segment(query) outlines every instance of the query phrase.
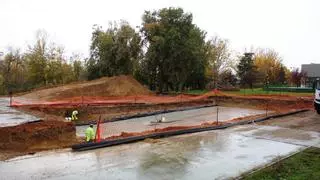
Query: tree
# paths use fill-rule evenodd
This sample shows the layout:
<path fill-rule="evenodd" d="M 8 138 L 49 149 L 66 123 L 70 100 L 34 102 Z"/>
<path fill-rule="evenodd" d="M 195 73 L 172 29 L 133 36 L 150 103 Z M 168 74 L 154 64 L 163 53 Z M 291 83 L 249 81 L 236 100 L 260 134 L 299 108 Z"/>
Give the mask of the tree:
<path fill-rule="evenodd" d="M 85 80 L 87 79 L 87 75 L 85 63 L 84 57 L 83 59 L 80 54 L 73 53 L 72 57 L 70 57 L 70 61 L 72 64 L 74 80 L 78 81 L 81 80 Z"/>
<path fill-rule="evenodd" d="M 50 84 L 51 85 L 61 84 L 65 83 L 66 74 L 63 71 L 63 66 L 65 65 L 66 61 L 64 57 L 63 58 L 64 48 L 62 47 L 56 46 L 55 44 L 51 44 L 45 54 L 46 64 L 45 73 L 46 85 Z"/>
<path fill-rule="evenodd" d="M 26 54 L 26 58 L 28 62 L 28 72 L 30 83 L 36 86 L 45 85 L 46 85 L 46 74 L 45 72 L 47 64 L 47 60 L 46 58 L 48 49 L 47 44 L 47 34 L 45 31 L 41 31 L 39 30 L 36 35 L 36 43 L 33 45 L 28 47 L 28 51 Z"/>
<path fill-rule="evenodd" d="M 270 84 L 283 84 L 285 80 L 285 77 L 284 72 L 286 67 L 282 64 L 282 59 L 277 52 L 271 49 L 257 49 L 255 55 L 254 64 L 257 69 L 256 69 L 259 73 L 261 80 L 265 85 Z M 280 72 L 281 74 L 281 79 L 280 76 Z"/>
<path fill-rule="evenodd" d="M 302 78 L 303 78 L 307 77 L 307 73 L 303 71 L 299 71 L 299 69 L 297 68 L 295 69 L 291 72 L 291 82 L 297 86 L 295 87 L 297 87 L 301 86 L 301 82 Z"/>
<path fill-rule="evenodd" d="M 134 70 L 134 66 L 140 57 L 141 53 L 141 39 L 138 33 L 125 21 L 121 21 L 119 28 L 116 23 L 110 24 L 109 28 L 105 31 L 103 31 L 101 26 L 96 25 L 93 27 L 92 40 L 90 48 L 90 58 L 87 64 L 88 68 L 88 78 L 93 79 L 104 76 L 113 76 L 123 74 L 133 74 Z"/>
<path fill-rule="evenodd" d="M 0 62 L 0 73 L 3 79 L 2 86 L 2 93 L 7 93 L 10 91 L 19 91 L 25 85 L 27 80 L 26 75 L 27 75 L 26 70 L 26 65 L 24 61 L 24 57 L 23 56 L 18 49 L 9 48 L 9 53 L 8 53 L 4 56 L 4 60 Z"/>
<path fill-rule="evenodd" d="M 232 63 L 233 63 L 230 57 L 231 57 L 231 52 L 227 40 L 219 38 L 220 37 L 216 36 L 207 42 L 208 46 L 208 66 L 212 73 L 212 78 L 214 86 L 213 88 L 217 88 L 217 84 L 219 80 L 219 77 L 220 73 L 228 69 L 228 68 L 232 68 Z"/>
<path fill-rule="evenodd" d="M 284 67 L 282 65 L 280 68 L 279 75 L 277 79 L 277 82 L 281 83 L 283 85 L 286 81 L 286 72 Z"/>
<path fill-rule="evenodd" d="M 165 8 L 154 12 L 146 11 L 143 16 L 143 21 L 141 31 L 144 37 L 143 42 L 149 47 L 141 64 L 143 73 L 148 77 L 147 82 L 151 89 L 161 91 L 159 92 L 171 90 L 180 91 L 187 87 L 197 87 L 204 86 L 205 82 L 205 75 L 204 77 L 206 63 L 205 38 L 205 33 L 192 23 L 193 18 L 191 13 L 184 13 L 183 9 L 179 8 Z"/>
<path fill-rule="evenodd" d="M 224 71 L 220 73 L 219 78 L 219 85 L 226 87 L 227 87 L 234 86 L 232 87 L 236 86 L 237 80 L 236 76 L 234 75 L 230 69 L 228 69 L 224 70 Z"/>
<path fill-rule="evenodd" d="M 251 89 L 253 88 L 253 84 L 256 80 L 256 75 L 257 73 L 256 68 L 254 65 L 253 53 L 244 53 L 244 56 L 242 56 L 238 65 L 238 75 L 240 79 L 240 84 L 245 87 L 248 84 Z"/>

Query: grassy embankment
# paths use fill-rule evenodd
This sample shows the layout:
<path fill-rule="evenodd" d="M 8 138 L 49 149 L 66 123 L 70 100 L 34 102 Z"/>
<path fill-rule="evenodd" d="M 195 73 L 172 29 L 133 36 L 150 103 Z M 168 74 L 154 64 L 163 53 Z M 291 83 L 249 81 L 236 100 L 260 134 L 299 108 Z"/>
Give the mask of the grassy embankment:
<path fill-rule="evenodd" d="M 292 156 L 288 158 L 278 162 L 266 168 L 243 177 L 244 180 L 255 180 L 260 179 L 264 180 L 285 179 L 303 180 L 306 179 L 319 179 L 320 175 L 320 148 L 309 148 Z"/>

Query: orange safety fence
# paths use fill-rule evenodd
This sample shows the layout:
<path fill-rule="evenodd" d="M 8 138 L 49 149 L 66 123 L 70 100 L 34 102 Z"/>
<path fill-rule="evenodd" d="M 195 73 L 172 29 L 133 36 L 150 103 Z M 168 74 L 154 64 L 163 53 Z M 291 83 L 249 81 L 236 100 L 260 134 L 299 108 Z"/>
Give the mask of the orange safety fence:
<path fill-rule="evenodd" d="M 155 96 L 140 95 L 142 96 L 124 96 L 110 97 L 88 96 L 82 96 L 69 98 L 65 98 L 60 100 L 53 100 L 45 101 L 20 99 L 19 97 L 14 98 L 11 105 L 15 107 L 24 106 L 39 106 L 43 105 L 48 106 L 66 106 L 89 105 L 115 105 L 138 104 L 152 104 L 171 103 L 184 102 L 197 100 L 206 99 L 207 96 L 197 96 L 181 94 L 182 95 L 171 96 L 165 95 Z"/>

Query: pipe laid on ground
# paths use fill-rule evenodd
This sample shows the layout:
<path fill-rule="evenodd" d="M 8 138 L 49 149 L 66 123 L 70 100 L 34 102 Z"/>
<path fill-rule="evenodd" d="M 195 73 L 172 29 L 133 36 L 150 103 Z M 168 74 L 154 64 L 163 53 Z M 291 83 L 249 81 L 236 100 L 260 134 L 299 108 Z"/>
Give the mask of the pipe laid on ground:
<path fill-rule="evenodd" d="M 179 135 L 207 131 L 214 130 L 223 129 L 234 126 L 239 125 L 249 124 L 255 122 L 260 122 L 274 118 L 276 118 L 295 114 L 303 112 L 309 111 L 309 109 L 305 109 L 296 111 L 276 115 L 272 115 L 267 117 L 261 118 L 254 120 L 246 120 L 238 122 L 232 123 L 228 123 L 223 125 L 208 127 L 203 127 L 186 129 L 174 131 L 161 132 L 157 132 L 152 134 L 137 136 L 130 137 L 114 140 L 107 140 L 99 142 L 85 143 L 73 145 L 72 148 L 75 151 L 81 151 L 88 150 L 105 147 L 118 145 L 123 144 L 131 143 L 144 140 L 150 138 L 161 138 Z"/>

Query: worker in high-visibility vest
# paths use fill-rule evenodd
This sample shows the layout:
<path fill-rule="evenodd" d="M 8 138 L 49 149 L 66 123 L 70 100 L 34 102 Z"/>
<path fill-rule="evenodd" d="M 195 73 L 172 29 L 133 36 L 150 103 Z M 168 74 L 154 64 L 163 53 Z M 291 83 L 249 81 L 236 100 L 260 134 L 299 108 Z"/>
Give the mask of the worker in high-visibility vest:
<path fill-rule="evenodd" d="M 95 139 L 95 134 L 93 128 L 93 124 L 89 124 L 91 125 L 86 129 L 85 134 L 86 138 L 86 142 L 93 142 Z"/>
<path fill-rule="evenodd" d="M 78 118 L 77 119 L 78 112 L 79 111 L 75 110 L 72 112 L 71 121 L 77 120 Z"/>

